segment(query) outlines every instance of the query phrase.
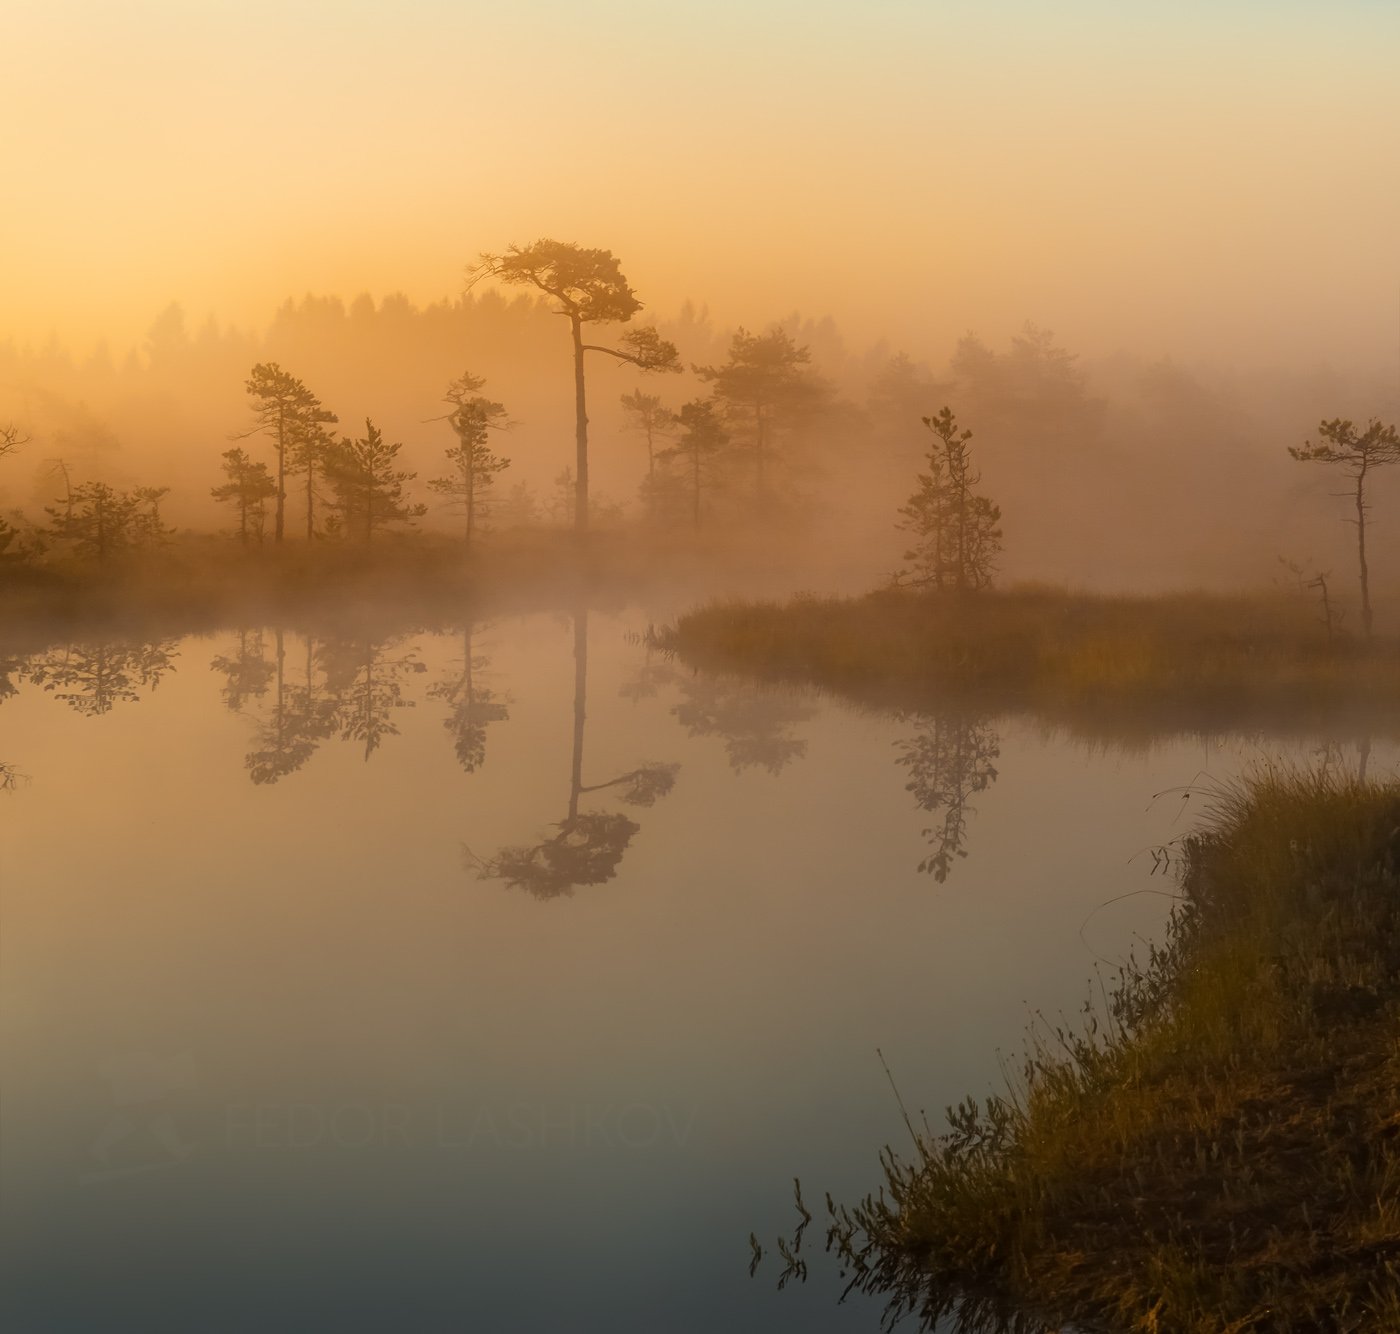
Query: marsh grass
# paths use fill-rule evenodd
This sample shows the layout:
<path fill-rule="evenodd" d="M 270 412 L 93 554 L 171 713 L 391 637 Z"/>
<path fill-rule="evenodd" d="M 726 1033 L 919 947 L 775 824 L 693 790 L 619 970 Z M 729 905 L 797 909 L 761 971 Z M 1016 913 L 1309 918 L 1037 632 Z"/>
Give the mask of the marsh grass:
<path fill-rule="evenodd" d="M 100 565 L 56 558 L 43 565 L 17 566 L 0 571 L 0 618 L 7 640 L 34 648 L 66 633 L 189 633 L 261 622 L 297 623 L 353 610 L 403 625 L 439 623 L 471 610 L 473 614 L 551 609 L 585 596 L 594 606 L 620 605 L 651 590 L 702 581 L 714 555 L 692 543 L 661 544 L 629 532 L 594 534 L 583 548 L 567 533 L 533 531 L 501 534 L 468 556 L 459 541 L 430 534 L 387 535 L 368 549 L 337 543 L 297 544 L 244 551 L 222 538 L 185 534 L 154 551 Z"/>
<path fill-rule="evenodd" d="M 1176 1331 L 1400 1331 L 1400 789 L 1312 773 L 1267 770 L 1214 794 L 1202 828 L 1185 841 L 1180 897 L 1165 944 L 1105 989 L 1078 1029 L 1045 1023 L 1032 1034 L 1023 1065 L 1004 1095 L 950 1109 L 945 1133 L 912 1127 L 913 1153 L 884 1152 L 885 1189 L 852 1207 L 828 1202 L 827 1247 L 839 1257 L 851 1288 L 887 1296 L 890 1317 L 913 1312 L 927 1324 L 950 1315 L 962 1330 L 1042 1330 L 1066 1321 L 1081 1329 Z"/>
<path fill-rule="evenodd" d="M 661 637 L 662 645 L 697 665 L 822 686 L 865 702 L 907 709 L 935 708 L 952 701 L 990 713 L 1027 711 L 1082 732 L 1112 735 L 1147 730 L 1216 731 L 1279 727 L 1297 731 L 1350 716 L 1359 726 L 1400 727 L 1400 651 L 1395 643 L 1328 637 L 1309 606 L 1283 594 L 1229 596 L 1189 593 L 1151 597 L 1104 597 L 1031 588 L 961 598 L 891 589 L 852 599 L 805 597 L 786 602 L 714 602 L 683 617 Z"/>

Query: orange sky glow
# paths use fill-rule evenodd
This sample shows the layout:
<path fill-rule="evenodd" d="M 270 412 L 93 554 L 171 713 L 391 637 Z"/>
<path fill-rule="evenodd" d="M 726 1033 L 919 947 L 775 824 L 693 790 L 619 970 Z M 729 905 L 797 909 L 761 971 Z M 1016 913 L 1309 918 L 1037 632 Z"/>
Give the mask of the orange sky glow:
<path fill-rule="evenodd" d="M 419 303 L 456 295 L 473 255 L 545 235 L 613 249 L 647 306 L 667 314 L 691 297 L 722 322 L 759 325 L 792 312 L 833 316 L 847 337 L 938 356 L 969 327 L 997 336 L 1030 318 L 1087 351 L 1395 364 L 1400 276 L 1400 7 L 1378 3 L 998 3 L 634 3 L 329 2 L 10 0 L 0 8 L 8 87 L 0 148 L 7 203 L 0 215 L 0 338 L 132 345 L 171 300 L 189 317 L 261 327 L 287 295 L 401 291 Z"/>

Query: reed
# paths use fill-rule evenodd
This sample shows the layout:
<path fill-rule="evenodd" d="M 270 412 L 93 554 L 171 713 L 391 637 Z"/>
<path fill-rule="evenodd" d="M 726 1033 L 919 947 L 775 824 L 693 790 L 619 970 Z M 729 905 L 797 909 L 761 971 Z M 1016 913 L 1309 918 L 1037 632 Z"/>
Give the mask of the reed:
<path fill-rule="evenodd" d="M 1032 1033 L 1023 1064 L 1003 1095 L 948 1109 L 946 1130 L 913 1129 L 913 1153 L 884 1152 L 884 1191 L 848 1207 L 828 1200 L 828 1248 L 839 1256 L 852 1288 L 887 1296 L 892 1313 L 951 1318 L 960 1330 L 1042 1330 L 1068 1320 L 1081 1329 L 1199 1332 L 1400 1329 L 1400 789 L 1315 773 L 1262 769 L 1245 782 L 1215 790 L 1204 824 L 1184 842 L 1181 898 L 1164 945 L 1119 976 L 1075 1026 L 1043 1023 Z"/>

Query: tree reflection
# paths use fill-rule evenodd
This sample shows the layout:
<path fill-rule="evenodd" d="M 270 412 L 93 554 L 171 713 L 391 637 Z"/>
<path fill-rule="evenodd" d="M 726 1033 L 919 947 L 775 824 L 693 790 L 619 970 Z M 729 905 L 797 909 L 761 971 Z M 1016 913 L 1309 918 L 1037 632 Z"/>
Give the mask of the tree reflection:
<path fill-rule="evenodd" d="M 26 661 L 23 657 L 13 656 L 0 649 L 0 704 L 18 693 L 18 686 L 15 679 L 19 675 Z M 13 792 L 19 784 L 21 776 L 13 764 L 0 763 L 0 792 Z"/>
<path fill-rule="evenodd" d="M 1340 779 L 1347 780 L 1353 777 L 1352 763 L 1348 756 L 1349 743 L 1340 740 L 1328 739 L 1312 752 L 1316 769 L 1322 778 L 1328 780 Z M 1372 737 L 1364 733 L 1356 742 L 1355 781 L 1363 786 L 1367 783 L 1372 749 Z"/>
<path fill-rule="evenodd" d="M 118 703 L 137 702 L 143 693 L 154 689 L 165 674 L 172 669 L 177 652 L 177 638 L 148 642 L 102 642 L 70 645 L 43 654 L 29 663 L 26 676 L 83 716 L 99 716 L 110 712 Z"/>
<path fill-rule="evenodd" d="M 28 661 L 28 657 L 12 655 L 0 649 L 0 704 L 18 693 L 18 680 L 23 680 L 23 673 Z"/>
<path fill-rule="evenodd" d="M 266 694 L 277 671 L 276 664 L 267 656 L 264 630 L 239 630 L 237 644 L 228 652 L 215 657 L 211 663 L 211 669 L 224 675 L 225 681 L 221 694 L 228 709 L 240 713 L 249 699 L 262 699 Z"/>
<path fill-rule="evenodd" d="M 730 766 L 736 773 L 757 766 L 776 776 L 791 762 L 806 755 L 807 742 L 793 735 L 793 727 L 812 718 L 816 711 L 795 695 L 742 682 L 736 679 L 698 674 L 681 683 L 682 700 L 671 711 L 692 737 L 722 736 Z"/>
<path fill-rule="evenodd" d="M 336 727 L 335 701 L 318 691 L 314 667 L 315 641 L 308 635 L 305 641 L 301 683 L 294 684 L 288 680 L 287 656 L 284 632 L 279 628 L 274 631 L 274 652 L 270 667 L 272 691 L 270 714 L 260 723 L 254 745 L 244 760 L 252 782 L 259 785 L 272 784 L 301 768 L 322 742 L 334 734 Z M 257 694 L 260 698 L 268 692 L 265 686 Z M 230 691 L 226 688 L 225 698 L 230 701 Z M 252 668 L 252 676 L 256 678 L 258 669 Z"/>
<path fill-rule="evenodd" d="M 397 710 L 414 707 L 415 701 L 405 698 L 404 681 L 407 676 L 428 670 L 412 651 L 403 651 L 404 635 L 378 639 L 366 634 L 327 642 L 322 653 L 327 689 L 335 700 L 335 719 L 342 739 L 362 742 L 366 761 L 387 737 L 400 734 L 395 718 Z"/>
<path fill-rule="evenodd" d="M 331 640 L 305 636 L 300 664 L 290 665 L 286 633 L 280 627 L 272 632 L 272 656 L 267 659 L 263 632 L 241 633 L 238 645 L 210 665 L 227 677 L 223 695 L 228 707 L 239 710 L 250 699 L 268 699 L 266 716 L 260 721 L 254 744 L 244 761 L 254 784 L 273 784 L 303 767 L 324 741 L 335 736 L 362 743 L 367 760 L 386 738 L 399 733 L 393 717 L 398 709 L 414 706 L 404 693 L 404 677 L 427 670 L 412 652 L 398 651 L 405 636 L 377 638 L 367 633 Z"/>
<path fill-rule="evenodd" d="M 957 859 L 965 859 L 968 818 L 974 811 L 969 801 L 996 781 L 1000 736 L 986 719 L 960 714 L 919 715 L 919 728 L 913 735 L 896 743 L 900 764 L 906 766 L 910 775 L 905 789 L 913 794 L 920 808 L 936 816 L 935 822 L 922 831 L 932 850 L 918 865 L 919 872 L 932 874 L 937 883 L 945 883 Z"/>
<path fill-rule="evenodd" d="M 507 700 L 480 683 L 477 674 L 490 665 L 484 655 L 475 654 L 473 646 L 474 624 L 469 620 L 463 628 L 463 656 L 459 668 L 428 688 L 430 697 L 447 701 L 450 710 L 443 726 L 453 735 L 456 758 L 465 772 L 474 773 L 485 761 L 487 729 L 491 723 L 508 720 Z"/>
<path fill-rule="evenodd" d="M 648 650 L 641 663 L 631 677 L 619 687 L 619 696 L 635 704 L 655 697 L 663 686 L 674 684 L 678 675 L 673 661 L 667 656 L 654 653 Z"/>
<path fill-rule="evenodd" d="M 573 613 L 575 681 L 569 803 L 566 817 L 554 827 L 558 832 L 531 845 L 507 846 L 485 861 L 468 855 L 482 879 L 499 879 L 538 898 L 549 899 L 571 895 L 576 886 L 602 884 L 614 878 L 621 860 L 640 825 L 628 816 L 617 811 L 585 812 L 580 809 L 585 796 L 612 789 L 623 803 L 636 807 L 650 807 L 672 790 L 680 766 L 676 764 L 648 763 L 603 782 L 586 786 L 583 781 L 586 713 L 588 612 L 584 608 Z"/>

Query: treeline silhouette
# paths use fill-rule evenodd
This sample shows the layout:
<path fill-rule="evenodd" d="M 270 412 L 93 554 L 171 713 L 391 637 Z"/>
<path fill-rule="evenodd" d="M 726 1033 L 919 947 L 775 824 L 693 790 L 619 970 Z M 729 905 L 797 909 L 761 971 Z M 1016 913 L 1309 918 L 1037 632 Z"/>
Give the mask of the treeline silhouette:
<path fill-rule="evenodd" d="M 856 550 L 873 571 L 891 572 L 902 554 L 893 520 L 927 451 L 922 420 L 946 406 L 977 433 L 979 470 L 1000 511 L 1004 575 L 1158 588 L 1184 581 L 1242 584 L 1268 578 L 1280 555 L 1320 569 L 1342 559 L 1343 544 L 1313 483 L 1276 467 L 1279 451 L 1346 403 L 1362 421 L 1383 392 L 1333 373 L 1254 375 L 1120 356 L 1088 365 L 1045 330 L 1029 326 L 1001 344 L 968 333 L 949 351 L 911 355 L 884 344 L 853 350 L 830 320 L 778 319 L 759 329 L 724 329 L 696 306 L 642 324 L 622 270 L 580 272 L 574 260 L 608 254 L 555 241 L 483 256 L 480 282 L 459 297 L 418 308 L 401 296 L 288 300 L 260 335 L 207 323 L 193 330 L 175 305 L 155 320 L 142 348 L 116 359 L 104 348 L 76 359 L 55 341 L 39 348 L 0 345 L 0 566 L 161 560 L 195 535 L 221 533 L 248 547 L 282 538 L 357 545 L 403 528 L 475 545 L 484 535 L 589 525 L 658 534 L 757 532 L 824 551 Z M 299 384 L 324 416 L 279 443 L 255 422 L 277 375 Z M 579 316 L 577 360 L 587 363 L 587 409 L 579 411 L 581 372 L 569 383 L 569 302 Z M 590 292 L 606 289 L 616 304 L 590 323 Z M 1378 556 L 1396 541 L 1382 526 L 1373 537 Z M 585 433 L 591 478 L 578 466 Z"/>

